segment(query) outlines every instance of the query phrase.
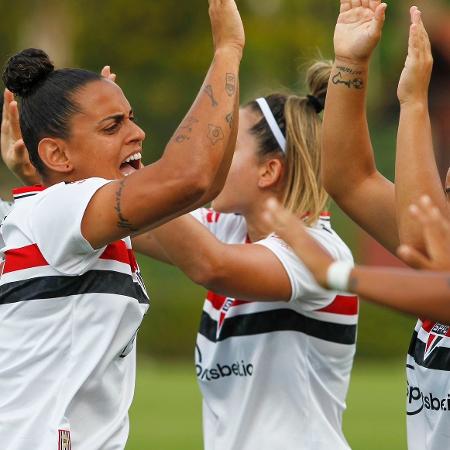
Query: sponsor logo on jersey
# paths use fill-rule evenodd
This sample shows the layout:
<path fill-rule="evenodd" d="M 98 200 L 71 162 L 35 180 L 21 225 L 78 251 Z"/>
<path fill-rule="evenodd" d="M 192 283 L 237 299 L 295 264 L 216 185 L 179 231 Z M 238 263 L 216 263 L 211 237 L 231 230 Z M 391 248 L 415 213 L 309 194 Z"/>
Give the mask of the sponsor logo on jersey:
<path fill-rule="evenodd" d="M 58 450 L 71 450 L 71 444 L 70 431 L 68 430 L 60 430 L 62 429 L 58 430 Z"/>
<path fill-rule="evenodd" d="M 437 323 L 435 323 L 430 332 L 426 343 L 424 356 L 424 360 L 428 358 L 439 345 L 443 339 L 447 336 L 450 326 Z"/>
<path fill-rule="evenodd" d="M 196 374 L 199 380 L 204 381 L 212 381 L 228 377 L 250 377 L 253 375 L 254 365 L 243 360 L 224 364 L 218 363 L 210 367 L 204 367 L 202 355 L 200 348 L 197 343 L 196 348 Z"/>
<path fill-rule="evenodd" d="M 408 382 L 407 389 L 407 415 L 415 415 L 421 413 L 423 409 L 433 411 L 450 411 L 450 393 L 445 397 L 440 397 L 436 396 L 432 393 L 426 393 L 422 392 L 420 388 L 416 386 L 411 386 Z"/>

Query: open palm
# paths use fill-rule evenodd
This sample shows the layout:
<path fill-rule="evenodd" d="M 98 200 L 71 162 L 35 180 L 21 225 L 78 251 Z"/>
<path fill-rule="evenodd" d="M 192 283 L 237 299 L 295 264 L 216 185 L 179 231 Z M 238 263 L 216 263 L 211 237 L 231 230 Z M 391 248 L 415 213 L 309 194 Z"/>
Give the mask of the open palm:
<path fill-rule="evenodd" d="M 334 40 L 335 53 L 336 57 L 350 60 L 356 62 L 366 62 L 370 57 L 372 52 L 376 46 L 380 39 L 385 17 L 386 4 L 376 0 L 340 0 L 340 12 L 335 29 Z"/>

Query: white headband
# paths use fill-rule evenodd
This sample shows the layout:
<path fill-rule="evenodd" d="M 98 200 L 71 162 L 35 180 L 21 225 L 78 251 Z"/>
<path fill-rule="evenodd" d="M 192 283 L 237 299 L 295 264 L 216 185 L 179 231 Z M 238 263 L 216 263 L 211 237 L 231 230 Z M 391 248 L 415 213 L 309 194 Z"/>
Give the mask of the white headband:
<path fill-rule="evenodd" d="M 280 128 L 277 123 L 271 110 L 265 98 L 261 97 L 256 100 L 277 142 L 280 148 L 282 149 L 283 153 L 286 153 L 286 140 Z"/>

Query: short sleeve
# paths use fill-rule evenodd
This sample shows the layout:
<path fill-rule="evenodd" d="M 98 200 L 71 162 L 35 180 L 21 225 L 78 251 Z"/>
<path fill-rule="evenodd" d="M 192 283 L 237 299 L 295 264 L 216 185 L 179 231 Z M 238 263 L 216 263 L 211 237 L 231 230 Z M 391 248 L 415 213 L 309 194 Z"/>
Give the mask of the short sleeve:
<path fill-rule="evenodd" d="M 68 184 L 60 183 L 47 189 L 33 207 L 30 213 L 30 228 L 34 239 L 42 254 L 50 266 L 67 275 L 79 275 L 88 269 L 90 265 L 98 259 L 104 249 L 94 250 L 81 233 L 81 224 L 84 213 L 95 192 L 110 181 L 100 178 L 90 178 L 77 182 Z"/>
<path fill-rule="evenodd" d="M 292 293 L 290 302 L 300 301 L 304 309 L 311 310 L 316 310 L 328 305 L 335 297 L 335 293 L 322 288 L 316 281 L 311 273 L 288 245 L 274 234 L 265 239 L 257 242 L 254 244 L 262 245 L 271 250 L 280 261 L 284 268 L 289 278 L 291 285 Z"/>

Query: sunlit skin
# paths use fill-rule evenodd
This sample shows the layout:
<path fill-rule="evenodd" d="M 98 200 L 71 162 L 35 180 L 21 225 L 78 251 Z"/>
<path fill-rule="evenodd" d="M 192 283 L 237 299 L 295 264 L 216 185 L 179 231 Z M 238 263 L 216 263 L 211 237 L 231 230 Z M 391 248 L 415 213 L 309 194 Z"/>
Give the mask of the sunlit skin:
<path fill-rule="evenodd" d="M 55 139 L 64 151 L 67 160 L 63 172 L 51 170 L 47 172 L 47 184 L 53 184 L 62 181 L 70 181 L 84 179 L 91 177 L 101 177 L 107 179 L 118 179 L 124 176 L 120 169 L 121 164 L 131 155 L 142 152 L 142 144 L 146 134 L 134 121 L 134 116 L 130 105 L 119 86 L 110 80 L 103 79 L 98 81 L 90 82 L 74 95 L 73 99 L 82 112 L 73 115 L 70 121 L 70 136 L 67 140 Z M 136 167 L 142 166 L 140 162 L 135 162 Z"/>
<path fill-rule="evenodd" d="M 270 231 L 261 223 L 259 217 L 266 200 L 270 197 L 281 199 L 280 186 L 282 182 L 283 165 L 279 158 L 267 158 L 261 159 L 258 155 L 258 144 L 257 139 L 249 130 L 261 117 L 248 108 L 241 108 L 239 112 L 239 129 L 235 151 L 230 170 L 223 189 L 211 204 L 215 211 L 226 213 L 235 213 L 243 215 L 246 220 L 250 237 L 252 241 L 262 238 L 268 235 Z"/>

